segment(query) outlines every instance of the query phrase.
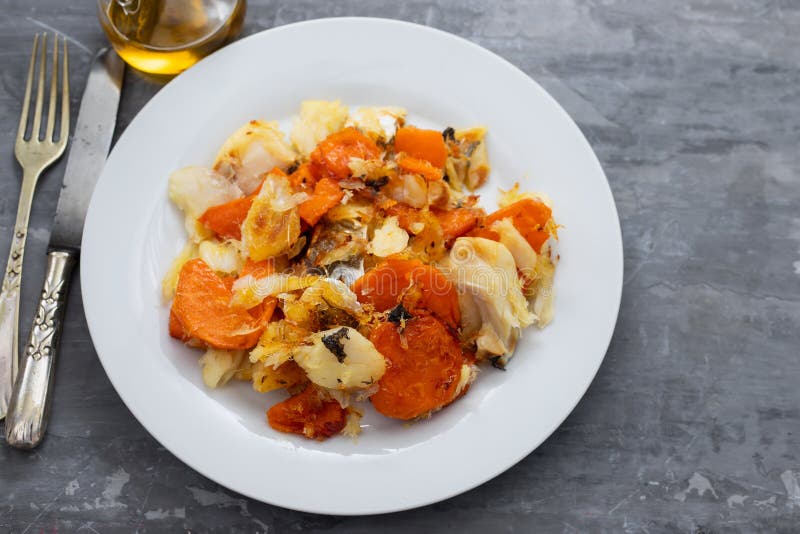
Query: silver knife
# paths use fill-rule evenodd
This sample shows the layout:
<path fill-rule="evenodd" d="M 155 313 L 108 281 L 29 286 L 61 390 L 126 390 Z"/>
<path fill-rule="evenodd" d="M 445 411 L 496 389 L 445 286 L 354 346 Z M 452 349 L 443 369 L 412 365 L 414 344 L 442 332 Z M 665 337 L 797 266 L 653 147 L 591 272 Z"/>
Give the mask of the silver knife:
<path fill-rule="evenodd" d="M 7 443 L 17 448 L 28 449 L 36 447 L 43 439 L 48 420 L 55 367 L 63 322 L 70 276 L 79 256 L 84 221 L 95 183 L 104 165 L 110 146 L 115 125 L 124 71 L 124 65 L 114 51 L 105 48 L 94 59 L 83 96 L 68 158 L 62 187 L 53 223 L 48 252 L 47 271 L 28 342 L 24 348 L 20 369 L 11 396 L 5 426 Z"/>

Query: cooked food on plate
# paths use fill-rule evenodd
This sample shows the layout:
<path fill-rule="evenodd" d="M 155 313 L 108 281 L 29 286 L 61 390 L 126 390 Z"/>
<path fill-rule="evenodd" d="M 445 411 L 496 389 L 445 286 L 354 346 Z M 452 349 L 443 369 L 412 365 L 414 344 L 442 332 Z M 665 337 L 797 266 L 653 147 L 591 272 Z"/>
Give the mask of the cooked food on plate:
<path fill-rule="evenodd" d="M 305 101 L 287 136 L 276 122 L 252 120 L 227 138 L 211 167 L 195 166 L 177 170 L 169 177 L 168 196 L 184 215 L 188 241 L 169 269 L 162 286 L 165 302 L 171 302 L 168 335 L 198 350 L 204 384 L 214 389 L 234 380 L 249 381 L 258 392 L 285 390 L 287 397 L 267 409 L 267 422 L 276 430 L 321 440 L 340 433 L 355 437 L 361 430 L 360 419 L 370 403 L 379 414 L 404 421 L 428 417 L 466 394 L 482 368 L 514 369 L 510 362 L 523 329 L 532 325 L 543 329 L 553 318 L 553 283 L 558 235 L 550 200 L 543 194 L 521 191 L 519 185 L 502 192 L 497 210 L 481 208 L 477 191 L 490 173 L 485 128 L 430 130 L 408 123 L 404 108 L 373 107 L 350 110 L 337 101 Z"/>

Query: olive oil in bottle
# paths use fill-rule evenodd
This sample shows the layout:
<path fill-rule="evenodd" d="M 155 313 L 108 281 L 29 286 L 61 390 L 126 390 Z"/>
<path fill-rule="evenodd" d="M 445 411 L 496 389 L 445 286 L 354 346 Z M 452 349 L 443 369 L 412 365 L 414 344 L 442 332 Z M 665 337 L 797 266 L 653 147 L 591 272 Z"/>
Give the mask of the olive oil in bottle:
<path fill-rule="evenodd" d="M 246 0 L 99 0 L 99 15 L 102 26 L 118 54 L 131 66 L 147 73 L 172 75 L 181 72 L 235 37 L 241 29 L 246 9 Z"/>

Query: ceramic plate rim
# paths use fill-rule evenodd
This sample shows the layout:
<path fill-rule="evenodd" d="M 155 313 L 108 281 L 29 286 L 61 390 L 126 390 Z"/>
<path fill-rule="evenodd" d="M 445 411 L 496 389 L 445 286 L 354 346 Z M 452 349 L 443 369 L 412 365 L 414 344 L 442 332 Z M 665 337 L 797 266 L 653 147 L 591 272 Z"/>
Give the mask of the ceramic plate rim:
<path fill-rule="evenodd" d="M 524 78 L 519 82 L 529 84 L 532 95 L 547 100 L 578 133 L 605 183 L 606 201 L 610 206 L 615 226 L 609 229 L 613 242 L 608 244 L 615 262 L 613 279 L 608 280 L 614 301 L 608 303 L 609 316 L 604 322 L 606 333 L 602 345 L 592 349 L 601 353 L 585 375 L 589 378 L 575 390 L 581 393 L 573 398 L 569 408 L 548 431 L 532 442 L 518 448 L 513 456 L 507 457 L 499 465 L 472 478 L 469 482 L 421 499 L 411 498 L 404 502 L 371 503 L 363 506 L 355 505 L 351 508 L 333 510 L 318 503 L 288 502 L 284 499 L 258 493 L 217 475 L 211 466 L 198 461 L 184 449 L 176 450 L 163 442 L 170 440 L 153 428 L 154 424 L 143 415 L 140 402 L 131 394 L 129 386 L 122 383 L 108 354 L 112 344 L 106 335 L 97 293 L 91 276 L 97 272 L 98 260 L 102 255 L 96 247 L 96 242 L 100 239 L 97 194 L 93 195 L 84 231 L 81 284 L 88 326 L 99 358 L 115 389 L 131 412 L 153 437 L 185 463 L 203 475 L 232 490 L 261 501 L 301 511 L 345 515 L 372 514 L 399 511 L 426 505 L 446 499 L 478 486 L 507 470 L 533 451 L 558 428 L 582 398 L 598 371 L 612 338 L 621 303 L 623 258 L 621 229 L 618 215 L 608 181 L 596 156 L 577 126 L 559 104 L 542 88 L 522 71 L 506 60 L 470 41 L 437 29 L 397 20 L 362 17 L 342 17 L 310 20 L 272 28 L 246 37 L 217 52 L 186 72 L 196 73 L 222 54 L 233 55 L 251 46 L 258 46 L 258 42 L 267 34 L 275 36 L 288 32 L 312 32 L 320 25 L 378 25 L 408 31 L 435 34 L 436 38 L 457 43 L 467 53 L 489 56 L 491 61 L 499 63 L 514 76 Z M 134 126 L 164 99 L 164 95 L 183 89 L 185 74 L 175 79 L 144 106 L 120 137 L 109 158 L 107 168 L 112 167 L 127 144 Z M 109 179 L 105 170 L 98 181 L 98 186 Z"/>

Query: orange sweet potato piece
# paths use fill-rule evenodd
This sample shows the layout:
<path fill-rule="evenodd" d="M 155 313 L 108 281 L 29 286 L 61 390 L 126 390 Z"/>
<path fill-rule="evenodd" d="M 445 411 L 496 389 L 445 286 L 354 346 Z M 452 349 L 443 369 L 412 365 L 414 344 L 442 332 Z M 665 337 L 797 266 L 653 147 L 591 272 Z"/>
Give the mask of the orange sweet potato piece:
<path fill-rule="evenodd" d="M 298 434 L 310 439 L 323 440 L 339 432 L 344 428 L 346 421 L 346 413 L 336 400 L 323 400 L 315 387 L 309 383 L 303 391 L 271 407 L 267 413 L 267 418 L 271 427 L 282 432 Z"/>
<path fill-rule="evenodd" d="M 538 226 L 543 227 L 552 216 L 551 209 L 544 203 L 531 198 L 525 198 L 510 205 L 500 209 L 486 217 L 487 224 L 509 217 L 511 217 L 516 226 L 516 222 L 531 222 Z"/>
<path fill-rule="evenodd" d="M 389 417 L 406 420 L 414 418 L 443 407 L 455 399 L 462 366 L 467 361 L 458 341 L 439 320 L 431 316 L 409 318 L 402 332 L 407 348 L 405 348 L 396 324 L 384 323 L 373 330 L 370 340 L 390 364 L 379 382 L 379 390 L 369 398 L 378 412 Z"/>
<path fill-rule="evenodd" d="M 271 296 L 266 298 L 260 303 L 254 307 L 249 309 L 248 312 L 250 315 L 256 322 L 260 329 L 259 332 L 263 331 L 266 325 L 271 319 L 277 306 L 277 297 Z"/>
<path fill-rule="evenodd" d="M 452 283 L 434 266 L 425 264 L 418 260 L 389 259 L 366 273 L 354 282 L 352 289 L 361 303 L 369 303 L 378 311 L 386 311 L 401 303 L 412 314 L 432 314 L 453 328 L 457 328 L 461 319 L 457 292 Z"/>
<path fill-rule="evenodd" d="M 444 167 L 447 156 L 447 150 L 441 132 L 434 130 L 421 129 L 411 126 L 407 126 L 398 129 L 395 137 L 394 146 L 396 152 L 404 152 L 410 156 L 427 161 L 435 168 L 440 169 Z"/>
<path fill-rule="evenodd" d="M 192 338 L 186 332 L 183 326 L 177 317 L 175 313 L 171 309 L 169 317 L 169 335 L 174 338 L 186 343 Z"/>
<path fill-rule="evenodd" d="M 200 340 L 191 336 L 184 328 L 180 322 L 172 309 L 171 308 L 169 318 L 169 335 L 174 338 L 184 343 L 185 345 L 196 348 L 207 348 L 206 344 Z"/>
<path fill-rule="evenodd" d="M 499 210 L 487 216 L 479 228 L 469 234 L 478 237 L 485 237 L 489 239 L 498 240 L 499 236 L 489 228 L 493 222 L 511 217 L 512 223 L 537 253 L 541 251 L 541 247 L 549 237 L 548 232 L 544 229 L 546 224 L 552 215 L 551 209 L 543 203 L 534 199 L 526 198 Z"/>
<path fill-rule="evenodd" d="M 295 191 L 312 191 L 317 181 L 312 172 L 311 171 L 311 167 L 309 163 L 304 163 L 288 176 L 290 184 Z"/>
<path fill-rule="evenodd" d="M 200 223 L 213 232 L 219 237 L 223 239 L 230 239 L 241 240 L 241 227 L 252 205 L 253 201 L 259 193 L 263 185 L 263 180 L 250 195 L 219 205 L 208 208 L 198 219 Z M 280 168 L 274 168 L 269 174 L 281 174 L 285 176 L 285 174 Z"/>
<path fill-rule="evenodd" d="M 442 169 L 434 166 L 431 163 L 424 159 L 413 157 L 404 153 L 400 153 L 397 158 L 398 167 L 407 173 L 418 174 L 422 176 L 427 180 L 432 181 L 441 180 L 443 176 Z"/>
<path fill-rule="evenodd" d="M 425 219 L 421 214 L 421 210 L 409 206 L 405 204 L 396 203 L 384 209 L 387 216 L 396 216 L 398 219 L 398 224 L 400 227 L 413 235 L 419 232 L 414 232 L 412 226 L 416 223 L 425 223 Z"/>
<path fill-rule="evenodd" d="M 381 152 L 375 142 L 354 128 L 350 127 L 330 135 L 318 144 L 310 156 L 310 170 L 317 179 L 327 177 L 339 180 L 349 178 L 351 174 L 349 163 L 351 158 L 370 159 L 378 158 Z"/>
<path fill-rule="evenodd" d="M 202 259 L 193 259 L 184 264 L 179 275 L 172 311 L 188 336 L 196 338 L 211 347 L 221 349 L 248 349 L 256 344 L 265 325 L 274 310 L 274 304 L 262 303 L 251 311 L 230 306 L 233 277 L 221 278 Z"/>
<path fill-rule="evenodd" d="M 445 211 L 435 210 L 434 213 L 437 217 L 442 228 L 444 240 L 449 247 L 452 243 L 456 238 L 466 234 L 476 227 L 482 215 L 482 210 L 473 208 L 457 208 Z"/>
<path fill-rule="evenodd" d="M 328 178 L 322 178 L 315 185 L 313 194 L 305 201 L 298 206 L 298 213 L 301 219 L 310 226 L 314 226 L 327 212 L 338 204 L 344 196 L 344 193 L 335 180 Z"/>
<path fill-rule="evenodd" d="M 218 236 L 224 239 L 241 239 L 241 226 L 245 219 L 254 199 L 256 194 L 255 193 L 248 196 L 231 201 L 217 206 L 213 206 L 207 209 L 199 218 L 199 222 Z"/>
<path fill-rule="evenodd" d="M 475 228 L 466 235 L 469 237 L 478 237 L 496 241 L 500 241 L 500 235 L 495 231 L 485 226 L 482 225 Z"/>
<path fill-rule="evenodd" d="M 252 275 L 256 278 L 262 278 L 271 274 L 274 273 L 274 262 L 272 258 L 256 262 L 248 257 L 245 262 L 240 273 L 240 278 L 248 275 Z"/>

